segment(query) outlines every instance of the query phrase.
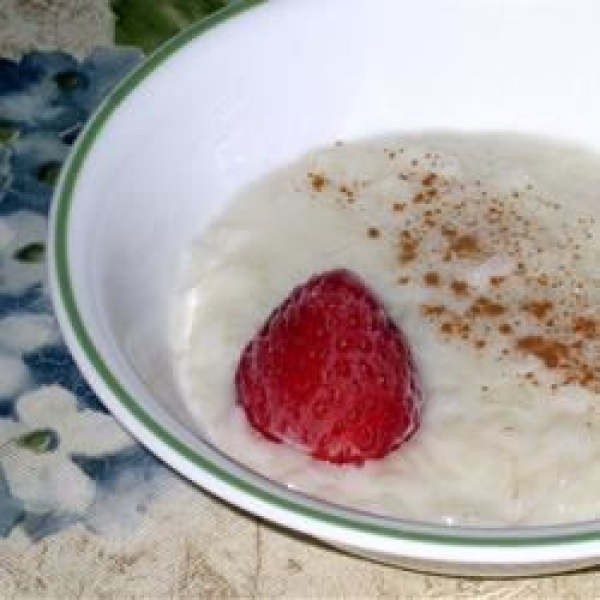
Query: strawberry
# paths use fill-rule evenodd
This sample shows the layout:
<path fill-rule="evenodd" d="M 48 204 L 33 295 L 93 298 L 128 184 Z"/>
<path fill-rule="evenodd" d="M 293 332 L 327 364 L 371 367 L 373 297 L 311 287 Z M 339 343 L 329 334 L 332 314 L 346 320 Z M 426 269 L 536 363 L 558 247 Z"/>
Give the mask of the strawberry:
<path fill-rule="evenodd" d="M 402 334 L 387 314 L 381 303 L 359 277 L 347 270 L 340 269 L 317 275 L 293 290 L 289 297 L 272 313 L 264 325 L 243 351 L 235 376 L 237 397 L 251 425 L 269 440 L 286 443 L 310 454 L 316 459 L 338 464 L 354 463 L 360 466 L 365 460 L 383 458 L 414 433 L 419 424 L 421 397 L 420 386 L 409 348 Z"/>

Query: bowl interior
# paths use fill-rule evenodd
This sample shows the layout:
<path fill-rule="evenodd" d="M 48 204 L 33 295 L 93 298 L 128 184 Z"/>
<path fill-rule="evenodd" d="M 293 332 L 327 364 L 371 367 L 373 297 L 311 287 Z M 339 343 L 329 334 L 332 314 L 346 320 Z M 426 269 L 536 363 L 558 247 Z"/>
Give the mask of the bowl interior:
<path fill-rule="evenodd" d="M 60 203 L 69 205 L 57 218 L 62 221 L 67 254 L 65 264 L 77 309 L 88 335 L 112 375 L 138 403 L 178 437 L 193 446 L 199 444 L 182 409 L 172 367 L 167 335 L 169 306 L 182 253 L 243 185 L 306 151 L 338 139 L 349 140 L 380 133 L 432 130 L 524 132 L 562 138 L 600 148 L 600 77 L 595 76 L 600 50 L 597 34 L 600 5 L 594 0 L 580 0 L 574 12 L 570 0 L 376 0 L 365 4 L 343 0 L 304 0 L 260 4 L 219 24 L 176 40 L 121 88 L 89 128 L 75 158 L 62 183 Z"/>

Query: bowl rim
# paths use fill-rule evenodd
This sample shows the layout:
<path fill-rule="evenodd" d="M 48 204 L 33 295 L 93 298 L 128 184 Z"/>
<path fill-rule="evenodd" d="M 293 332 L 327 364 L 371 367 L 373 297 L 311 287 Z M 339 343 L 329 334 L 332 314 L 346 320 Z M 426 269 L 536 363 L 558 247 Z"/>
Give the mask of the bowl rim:
<path fill-rule="evenodd" d="M 556 525 L 496 528 L 434 524 L 368 515 L 358 510 L 312 499 L 300 493 L 281 488 L 281 494 L 267 490 L 226 470 L 179 439 L 153 418 L 127 390 L 106 364 L 92 340 L 79 310 L 69 265 L 69 221 L 78 180 L 85 162 L 104 126 L 123 102 L 151 75 L 178 51 L 210 29 L 256 6 L 269 4 L 268 0 L 238 0 L 197 22 L 163 44 L 117 85 L 87 122 L 63 168 L 55 190 L 49 219 L 48 264 L 51 293 L 57 319 L 75 361 L 103 402 L 112 408 L 113 416 L 115 407 L 102 396 L 107 392 L 118 405 L 120 414 L 116 416 L 137 439 L 171 467 L 195 483 L 199 483 L 166 458 L 166 454 L 173 453 L 185 462 L 209 474 L 225 486 L 251 496 L 254 501 L 267 504 L 278 510 L 291 511 L 297 518 L 307 518 L 328 528 L 335 528 L 392 540 L 457 548 L 494 548 L 507 550 L 547 548 L 551 546 L 584 545 L 600 542 L 600 519 Z M 149 444 L 147 439 L 140 439 L 140 432 L 147 434 L 154 443 Z M 579 553 L 589 555 L 589 551 L 582 548 Z M 125 424 L 124 413 L 131 422 Z M 217 490 L 209 489 L 214 493 L 223 497 Z M 284 526 L 291 526 L 274 517 Z"/>

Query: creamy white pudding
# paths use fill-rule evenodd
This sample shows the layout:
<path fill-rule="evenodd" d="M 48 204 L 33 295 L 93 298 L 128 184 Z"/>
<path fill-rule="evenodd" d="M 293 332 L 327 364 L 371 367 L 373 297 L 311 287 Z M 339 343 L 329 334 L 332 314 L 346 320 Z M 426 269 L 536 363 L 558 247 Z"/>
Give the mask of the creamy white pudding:
<path fill-rule="evenodd" d="M 311 154 L 257 182 L 234 199 L 204 232 L 184 259 L 180 284 L 175 294 L 171 332 L 174 358 L 189 416 L 202 434 L 225 453 L 269 477 L 320 498 L 376 513 L 425 521 L 481 525 L 533 524 L 571 522 L 600 516 L 600 348 L 600 157 L 567 145 L 515 135 L 430 135 L 379 138 L 358 143 L 339 143 Z M 316 462 L 298 451 L 266 441 L 251 430 L 235 400 L 233 376 L 241 351 L 273 309 L 298 285 L 315 273 L 338 267 L 354 270 L 376 291 L 409 341 L 421 374 L 425 402 L 421 427 L 414 437 L 385 459 L 359 467 L 339 467 Z"/>

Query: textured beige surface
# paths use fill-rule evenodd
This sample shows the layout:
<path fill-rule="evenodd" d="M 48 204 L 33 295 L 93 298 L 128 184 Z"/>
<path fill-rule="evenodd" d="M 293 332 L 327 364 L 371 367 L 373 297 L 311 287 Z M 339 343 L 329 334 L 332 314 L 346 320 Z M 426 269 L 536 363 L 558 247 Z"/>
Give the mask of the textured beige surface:
<path fill-rule="evenodd" d="M 29 50 L 63 50 L 80 57 L 96 47 L 109 45 L 112 39 L 113 19 L 108 0 L 0 0 L 0 57 L 17 57 L 23 52 Z"/>
<path fill-rule="evenodd" d="M 555 577 L 501 581 L 471 580 L 422 575 L 353 558 L 268 526 L 235 511 L 173 476 L 168 480 L 135 532 L 122 538 L 98 536 L 80 527 L 73 527 L 33 545 L 19 533 L 0 543 L 0 598 L 396 598 L 579 599 L 600 598 L 600 570 Z M 97 46 L 109 44 L 112 37 L 112 18 L 108 9 L 108 0 L 0 0 L 0 56 L 16 56 L 28 49 L 61 49 L 80 55 Z"/>
<path fill-rule="evenodd" d="M 547 578 L 500 581 L 470 580 L 417 574 L 347 556 L 314 543 L 257 523 L 254 519 L 241 515 L 178 479 L 169 479 L 168 488 L 152 506 L 142 526 L 134 534 L 122 539 L 99 537 L 80 528 L 72 528 L 32 546 L 24 537 L 0 546 L 0 597 L 5 598 L 115 598 L 423 598 L 551 599 L 556 598 L 586 599 L 600 597 L 600 573 L 590 572 Z"/>

